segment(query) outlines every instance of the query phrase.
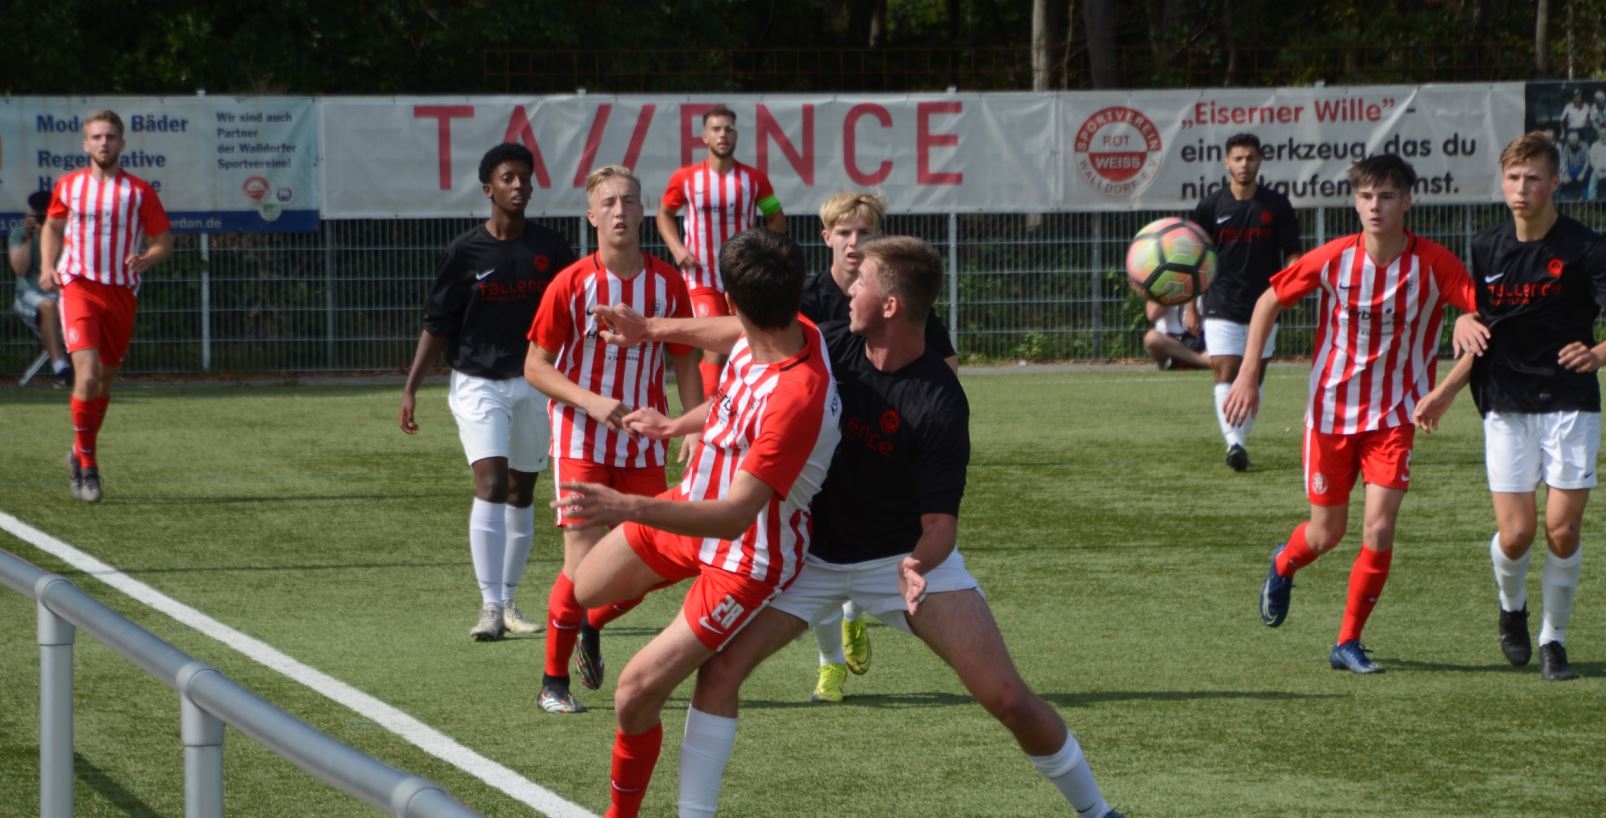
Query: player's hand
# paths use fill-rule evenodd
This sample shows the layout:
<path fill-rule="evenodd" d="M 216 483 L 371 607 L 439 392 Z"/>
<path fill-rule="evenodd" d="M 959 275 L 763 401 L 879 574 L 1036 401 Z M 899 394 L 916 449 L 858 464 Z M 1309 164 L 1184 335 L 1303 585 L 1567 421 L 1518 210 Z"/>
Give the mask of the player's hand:
<path fill-rule="evenodd" d="M 1457 318 L 1453 326 L 1452 341 L 1452 348 L 1456 358 L 1468 353 L 1481 356 L 1487 347 L 1487 340 L 1490 334 L 1489 328 L 1480 321 L 1475 314 L 1467 313 Z"/>
<path fill-rule="evenodd" d="M 1563 347 L 1558 354 L 1558 364 L 1570 370 L 1581 373 L 1592 373 L 1601 369 L 1601 363 L 1597 358 L 1592 348 L 1580 342 L 1575 341 Z"/>
<path fill-rule="evenodd" d="M 597 396 L 585 409 L 592 418 L 604 424 L 609 428 L 615 430 L 625 430 L 624 422 L 631 409 L 621 401 L 616 399 Z"/>
<path fill-rule="evenodd" d="M 415 434 L 419 431 L 419 427 L 414 418 L 416 399 L 415 395 L 404 392 L 400 405 L 399 422 L 401 430 L 405 433 L 411 435 Z"/>
<path fill-rule="evenodd" d="M 912 557 L 905 557 L 901 562 L 899 568 L 899 584 L 900 592 L 905 602 L 908 614 L 914 615 L 926 596 L 926 583 L 924 575 L 919 572 L 921 565 L 920 561 Z"/>
<path fill-rule="evenodd" d="M 147 257 L 142 253 L 134 253 L 126 257 L 125 264 L 129 270 L 136 274 L 142 274 L 153 266 L 154 262 Z"/>
<path fill-rule="evenodd" d="M 701 437 L 701 432 L 686 435 L 682 440 L 677 455 L 677 463 L 684 468 L 690 465 L 692 456 L 700 445 Z"/>
<path fill-rule="evenodd" d="M 636 410 L 623 417 L 623 424 L 626 429 L 634 433 L 642 435 L 654 440 L 665 440 L 673 436 L 673 421 L 669 418 L 656 410 L 649 407 Z"/>
<path fill-rule="evenodd" d="M 1224 415 L 1230 426 L 1240 426 L 1251 417 L 1258 415 L 1258 406 L 1260 398 L 1258 386 L 1255 378 L 1245 378 L 1242 373 L 1234 380 L 1224 404 Z"/>
<path fill-rule="evenodd" d="M 1440 389 L 1433 389 L 1415 406 L 1412 419 L 1413 423 L 1424 432 L 1431 433 L 1437 429 L 1441 418 L 1447 411 L 1452 402 L 1452 398 L 1441 393 Z"/>
<path fill-rule="evenodd" d="M 599 337 L 606 343 L 621 346 L 632 346 L 650 341 L 647 319 L 643 314 L 631 307 L 622 303 L 611 306 L 600 305 L 593 308 L 592 313 L 599 322 Z"/>
<path fill-rule="evenodd" d="M 600 484 L 575 482 L 566 482 L 559 485 L 560 496 L 549 504 L 554 509 L 561 509 L 565 518 L 565 528 L 579 528 L 601 525 L 611 527 L 627 520 L 641 498 L 623 493 Z"/>
<path fill-rule="evenodd" d="M 692 271 L 702 266 L 700 260 L 692 251 L 686 249 L 675 255 L 675 261 L 677 266 L 683 271 Z"/>
<path fill-rule="evenodd" d="M 41 269 L 39 280 L 40 289 L 44 292 L 52 292 L 58 289 L 59 283 L 58 275 L 56 269 L 52 266 L 46 266 Z"/>

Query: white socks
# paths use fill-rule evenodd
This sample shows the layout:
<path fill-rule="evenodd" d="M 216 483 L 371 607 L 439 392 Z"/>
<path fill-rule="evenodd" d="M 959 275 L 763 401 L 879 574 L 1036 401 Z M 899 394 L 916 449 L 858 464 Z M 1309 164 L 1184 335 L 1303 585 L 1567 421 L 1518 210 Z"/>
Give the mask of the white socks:
<path fill-rule="evenodd" d="M 723 775 L 733 749 L 738 719 L 709 714 L 689 706 L 685 723 L 685 730 L 680 757 L 678 814 L 680 818 L 714 818 Z"/>
<path fill-rule="evenodd" d="M 503 556 L 501 601 L 505 608 L 515 602 L 516 589 L 524 573 L 531 550 L 535 531 L 534 505 L 521 508 L 509 504 L 505 506 L 505 548 Z"/>
<path fill-rule="evenodd" d="M 1554 641 L 1565 646 L 1565 630 L 1570 620 L 1574 598 L 1581 571 L 1581 548 L 1565 560 L 1548 553 L 1542 572 L 1543 618 L 1539 639 L 1540 646 Z"/>
<path fill-rule="evenodd" d="M 1224 406 L 1232 385 L 1219 383 L 1214 385 L 1214 405 L 1218 421 L 1219 429 L 1229 449 L 1234 445 L 1245 446 L 1248 434 L 1252 431 L 1255 421 L 1255 415 L 1250 415 L 1241 426 L 1234 427 L 1227 422 Z"/>
<path fill-rule="evenodd" d="M 1049 756 L 1027 756 L 1032 764 L 1051 782 L 1058 788 L 1080 818 L 1103 818 L 1111 809 L 1101 794 L 1079 745 L 1074 736 L 1067 732 L 1066 742 L 1061 749 Z"/>
<path fill-rule="evenodd" d="M 1515 561 L 1506 556 L 1500 547 L 1500 536 L 1497 530 L 1490 542 L 1490 555 L 1494 576 L 1499 594 L 1500 606 L 1503 611 L 1514 612 L 1523 610 L 1526 605 L 1526 593 L 1525 584 L 1530 564 L 1531 550 Z"/>
<path fill-rule="evenodd" d="M 469 541 L 473 566 L 484 604 L 502 605 L 504 577 L 504 556 L 506 549 L 506 504 L 490 502 L 474 498 L 469 519 Z"/>
<path fill-rule="evenodd" d="M 845 608 L 832 608 L 823 618 L 812 625 L 812 630 L 817 643 L 820 666 L 831 664 L 845 664 L 845 657 L 841 639 L 841 625 Z"/>

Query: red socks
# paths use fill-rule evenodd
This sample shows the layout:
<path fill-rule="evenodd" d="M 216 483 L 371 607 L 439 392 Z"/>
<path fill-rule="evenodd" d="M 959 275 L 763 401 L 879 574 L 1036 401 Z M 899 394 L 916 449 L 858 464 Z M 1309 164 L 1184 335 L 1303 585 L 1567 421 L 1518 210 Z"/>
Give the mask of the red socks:
<path fill-rule="evenodd" d="M 1307 522 L 1298 525 L 1292 532 L 1277 559 L 1277 573 L 1284 578 L 1291 578 L 1300 569 L 1314 562 L 1320 554 L 1310 548 L 1306 539 L 1306 530 L 1308 526 Z"/>
<path fill-rule="evenodd" d="M 1363 546 L 1352 567 L 1349 582 L 1348 599 L 1337 641 L 1341 644 L 1348 641 L 1358 640 L 1365 625 L 1376 604 L 1387 579 L 1392 558 L 1392 549 L 1380 552 Z"/>
<path fill-rule="evenodd" d="M 610 806 L 604 818 L 635 818 L 638 814 L 661 750 L 663 730 L 661 723 L 640 734 L 628 735 L 621 730 L 617 731 L 613 750 L 610 801 Z"/>
<path fill-rule="evenodd" d="M 82 467 L 86 469 L 97 467 L 96 452 L 97 439 L 109 404 L 109 397 L 81 400 L 75 397 L 71 399 L 70 406 L 71 418 L 74 429 L 74 450 Z"/>
<path fill-rule="evenodd" d="M 644 597 L 638 597 L 634 599 L 602 606 L 587 610 L 587 622 L 592 629 L 601 630 L 608 624 L 624 615 L 641 603 Z"/>
<path fill-rule="evenodd" d="M 577 601 L 572 579 L 560 570 L 557 575 L 550 592 L 547 615 L 549 625 L 545 644 L 546 650 L 545 675 L 557 677 L 568 677 L 568 662 L 573 654 L 581 622 L 586 613 Z"/>

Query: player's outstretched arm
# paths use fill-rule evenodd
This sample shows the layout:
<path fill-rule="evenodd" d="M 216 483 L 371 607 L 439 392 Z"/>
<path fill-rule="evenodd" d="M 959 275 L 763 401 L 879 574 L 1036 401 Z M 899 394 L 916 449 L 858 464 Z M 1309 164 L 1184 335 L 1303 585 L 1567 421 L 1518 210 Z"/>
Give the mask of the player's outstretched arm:
<path fill-rule="evenodd" d="M 728 540 L 740 537 L 753 523 L 761 509 L 774 497 L 774 489 L 747 471 L 738 471 L 726 495 L 718 499 L 688 502 L 625 494 L 597 484 L 583 483 L 560 483 L 564 496 L 551 502 L 554 508 L 564 507 L 566 515 L 611 527 L 629 521 L 672 533 L 695 537 L 715 537 Z"/>
<path fill-rule="evenodd" d="M 1224 405 L 1224 413 L 1228 423 L 1234 426 L 1240 425 L 1250 417 L 1258 414 L 1263 351 L 1271 329 L 1283 309 L 1274 289 L 1267 289 L 1256 303 L 1247 335 L 1243 357 L 1239 372 L 1230 389 Z"/>
<path fill-rule="evenodd" d="M 583 410 L 595 420 L 615 430 L 622 430 L 624 418 L 632 410 L 621 401 L 592 392 L 571 381 L 555 368 L 556 353 L 532 342 L 526 355 L 525 378 L 528 383 L 551 399 Z"/>
<path fill-rule="evenodd" d="M 656 440 L 665 440 L 677 437 L 694 437 L 699 435 L 705 422 L 709 404 L 705 402 L 694 407 L 679 418 L 671 419 L 649 407 L 638 409 L 625 416 L 624 423 L 629 430 Z"/>
<path fill-rule="evenodd" d="M 416 434 L 419 429 L 414 416 L 416 405 L 416 392 L 431 362 L 437 359 L 447 340 L 444 336 L 437 336 L 424 329 L 420 336 L 404 387 L 401 401 L 399 421 L 401 430 L 408 434 Z"/>
<path fill-rule="evenodd" d="M 1471 372 L 1475 356 L 1471 355 L 1463 355 L 1452 369 L 1414 408 L 1412 422 L 1424 431 L 1431 433 L 1437 429 L 1440 420 L 1452 404 L 1456 394 L 1470 382 Z"/>
<path fill-rule="evenodd" d="M 596 306 L 591 312 L 607 328 L 599 332 L 599 337 L 609 344 L 627 346 L 650 342 L 678 343 L 723 354 L 729 353 L 741 335 L 740 320 L 732 316 L 701 318 L 647 317 L 628 305 Z"/>

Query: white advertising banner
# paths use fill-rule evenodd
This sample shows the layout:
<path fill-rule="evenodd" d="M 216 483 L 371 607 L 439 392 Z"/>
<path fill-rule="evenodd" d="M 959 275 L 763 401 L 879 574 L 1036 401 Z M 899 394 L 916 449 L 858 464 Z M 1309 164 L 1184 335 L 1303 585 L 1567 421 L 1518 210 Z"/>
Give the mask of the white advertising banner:
<path fill-rule="evenodd" d="M 121 158 L 121 167 L 155 186 L 177 232 L 268 232 L 317 230 L 319 212 L 317 165 L 317 105 L 311 97 L 196 97 L 0 98 L 0 216 L 8 226 L 19 220 L 30 192 L 50 189 L 57 177 L 87 165 L 82 136 L 83 119 L 95 110 L 113 109 L 124 122 L 126 146 Z"/>
<path fill-rule="evenodd" d="M 1384 151 L 1410 159 L 1422 179 L 1416 197 L 1425 202 L 1483 202 L 1499 200 L 1495 156 L 1524 126 L 1523 84 L 1495 85 L 1409 86 L 1161 91 L 840 96 L 640 96 L 329 98 L 323 99 L 324 214 L 337 219 L 481 214 L 486 206 L 477 179 L 477 161 L 486 148 L 503 141 L 523 141 L 536 155 L 534 213 L 574 216 L 584 211 L 583 182 L 589 169 L 614 162 L 631 166 L 642 179 L 649 209 L 655 205 L 671 172 L 703 157 L 700 114 L 720 102 L 738 113 L 738 158 L 768 174 L 786 211 L 810 213 L 831 193 L 845 189 L 880 189 L 896 212 L 1037 212 L 1071 210 L 1186 209 L 1225 181 L 1220 145 L 1233 133 L 1252 131 L 1265 143 L 1264 181 L 1304 207 L 1341 204 L 1349 199 L 1346 170 L 1356 159 Z"/>

